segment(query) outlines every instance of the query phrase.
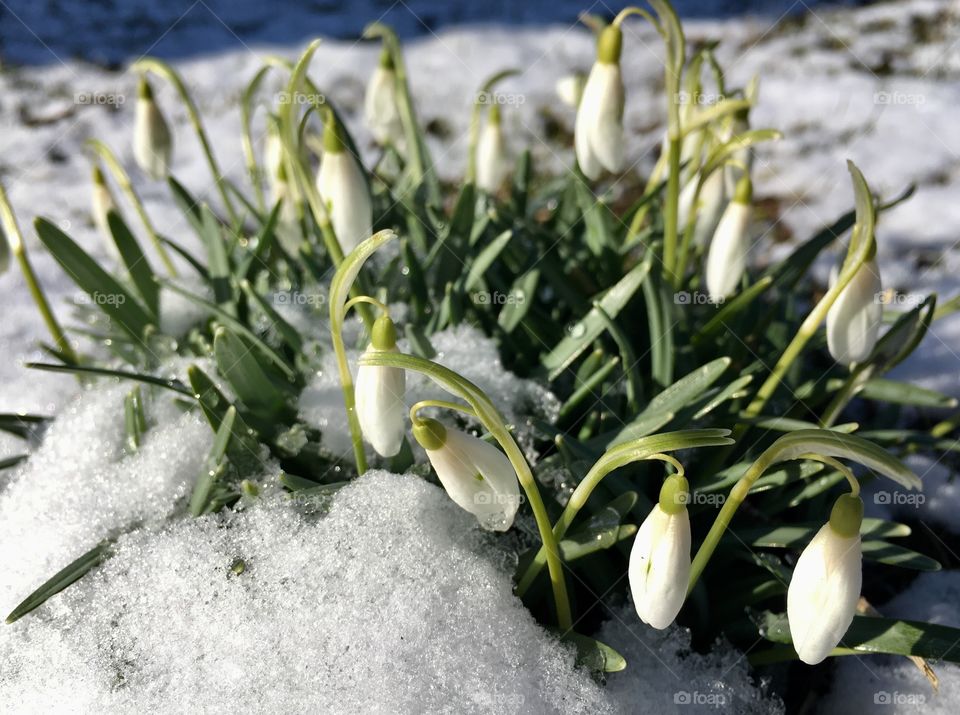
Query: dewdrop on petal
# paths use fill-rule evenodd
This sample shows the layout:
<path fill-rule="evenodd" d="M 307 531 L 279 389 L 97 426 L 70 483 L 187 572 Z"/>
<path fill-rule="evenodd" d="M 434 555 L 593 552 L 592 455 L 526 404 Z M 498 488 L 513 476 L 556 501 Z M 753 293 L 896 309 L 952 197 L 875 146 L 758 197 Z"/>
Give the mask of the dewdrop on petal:
<path fill-rule="evenodd" d="M 794 569 L 787 596 L 787 614 L 794 647 L 803 662 L 812 665 L 823 661 L 839 643 L 852 621 L 860 595 L 862 580 L 862 555 L 860 530 L 863 514 L 863 503 L 859 496 L 845 494 L 838 498 L 833 507 L 829 521 L 821 528 L 801 554 Z"/>
<path fill-rule="evenodd" d="M 706 286 L 712 302 L 721 302 L 736 291 L 745 272 L 750 245 L 747 232 L 751 215 L 752 186 L 749 177 L 743 177 L 738 183 L 735 195 L 724 211 L 709 246 L 706 264 Z"/>
<path fill-rule="evenodd" d="M 866 360 L 876 345 L 882 320 L 883 305 L 881 300 L 882 286 L 877 258 L 873 255 L 865 261 L 831 306 L 826 318 L 827 343 L 830 354 L 839 363 L 848 365 Z M 836 284 L 837 272 L 835 268 L 831 276 L 831 285 Z M 871 252 L 875 252 L 875 243 Z"/>
<path fill-rule="evenodd" d="M 171 134 L 166 120 L 155 102 L 152 89 L 146 78 L 141 78 L 138 89 L 138 96 L 135 108 L 134 137 L 134 157 L 137 164 L 143 171 L 156 180 L 164 179 L 168 174 L 172 148 Z"/>
<path fill-rule="evenodd" d="M 372 234 L 372 206 L 368 188 L 362 169 L 357 160 L 347 147 L 338 122 L 330 112 L 325 125 L 323 138 L 324 150 L 317 176 L 317 189 L 330 212 L 330 217 L 337 239 L 344 254 L 348 253 Z"/>
<path fill-rule="evenodd" d="M 382 145 L 400 146 L 404 138 L 404 132 L 401 120 L 397 95 L 397 80 L 391 55 L 385 47 L 380 55 L 380 61 L 367 86 L 364 103 L 364 112 L 365 120 L 376 141 Z"/>
<path fill-rule="evenodd" d="M 674 621 L 685 600 L 691 567 L 691 532 L 689 515 L 686 507 L 689 491 L 687 478 L 675 474 L 666 479 L 661 489 L 658 502 L 639 528 L 631 550 L 628 573 L 630 587 L 635 607 L 641 620 L 654 628 L 665 629 Z"/>
<path fill-rule="evenodd" d="M 575 122 L 575 150 L 578 163 L 585 176 L 592 180 L 599 178 L 604 171 L 617 172 L 622 166 L 624 151 L 623 114 L 624 106 L 624 88 L 619 64 L 622 46 L 622 31 L 616 25 L 609 25 L 599 34 L 597 59 L 591 70 L 583 90 Z"/>
<path fill-rule="evenodd" d="M 364 437 L 382 457 L 394 457 L 401 449 L 405 432 L 405 371 L 398 368 L 379 366 L 361 365 L 357 371 L 355 386 L 355 400 L 357 417 Z M 393 321 L 387 316 L 382 316 L 374 322 L 367 353 L 386 351 L 398 352 L 396 345 L 396 331 Z"/>
<path fill-rule="evenodd" d="M 413 427 L 413 435 L 424 449 L 441 483 L 449 496 L 457 505 L 473 514 L 484 529 L 496 531 L 506 531 L 511 527 L 520 503 L 519 483 L 514 468 L 504 454 L 495 447 L 477 438 L 455 429 L 448 429 L 434 419 L 425 418 L 416 420 Z"/>
<path fill-rule="evenodd" d="M 100 234 L 107 253 L 118 262 L 121 258 L 109 225 L 108 216 L 110 211 L 118 212 L 115 201 L 101 169 L 98 165 L 94 165 L 92 172 L 93 187 L 91 212 L 94 223 Z"/>
<path fill-rule="evenodd" d="M 586 81 L 586 76 L 580 72 L 563 77 L 556 82 L 555 89 L 558 98 L 565 104 L 575 109 L 579 106 L 583 94 Z"/>
<path fill-rule="evenodd" d="M 476 180 L 478 188 L 490 194 L 496 193 L 506 177 L 509 169 L 501 123 L 500 109 L 499 105 L 494 104 L 491 108 L 484 128 L 479 138 L 477 146 L 477 176 Z"/>

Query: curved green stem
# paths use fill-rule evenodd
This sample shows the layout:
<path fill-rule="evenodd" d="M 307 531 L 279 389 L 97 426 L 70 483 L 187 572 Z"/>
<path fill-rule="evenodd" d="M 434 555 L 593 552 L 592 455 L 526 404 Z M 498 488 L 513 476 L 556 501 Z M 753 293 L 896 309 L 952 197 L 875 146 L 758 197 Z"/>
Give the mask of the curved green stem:
<path fill-rule="evenodd" d="M 178 272 L 160 238 L 139 196 L 134 188 L 129 176 L 117 159 L 111 149 L 102 141 L 95 139 L 89 139 L 87 144 L 104 162 L 110 170 L 115 180 L 135 210 L 143 225 L 151 242 L 169 274 L 173 277 L 178 277 Z"/>
<path fill-rule="evenodd" d="M 422 409 L 433 407 L 458 411 L 471 417 L 476 418 L 477 416 L 474 410 L 468 406 L 448 401 L 440 400 L 423 400 L 414 404 L 410 409 L 410 419 L 412 424 L 418 421 L 417 413 Z"/>
<path fill-rule="evenodd" d="M 488 432 L 497 440 L 514 469 L 534 515 L 545 551 L 557 612 L 558 624 L 563 631 L 568 632 L 572 630 L 573 623 L 560 555 L 547 512 L 531 470 L 522 452 L 505 426 L 503 419 L 488 397 L 477 386 L 451 370 L 431 361 L 411 355 L 382 351 L 375 351 L 361 355 L 360 364 L 365 365 L 375 365 L 410 370 L 426 375 L 448 391 L 464 399 L 471 407 Z"/>
<path fill-rule="evenodd" d="M 353 297 L 345 303 L 343 308 L 345 313 L 351 308 L 359 304 L 368 304 L 373 305 L 379 309 L 383 315 L 389 316 L 389 307 L 382 302 L 370 296 L 364 295 L 359 295 Z"/>
<path fill-rule="evenodd" d="M 682 465 L 664 452 L 706 446 L 720 446 L 730 443 L 727 430 L 710 429 L 706 430 L 687 430 L 645 437 L 610 448 L 591 468 L 575 489 L 553 529 L 554 538 L 559 543 L 595 489 L 606 476 L 619 468 L 638 461 L 654 459 L 670 463 L 683 473 Z M 543 568 L 543 549 L 541 549 L 518 582 L 517 595 L 523 597 Z"/>
<path fill-rule="evenodd" d="M 57 348 L 60 352 L 65 362 L 78 365 L 79 360 L 77 355 L 56 318 L 45 295 L 29 260 L 25 243 L 14 213 L 3 185 L 0 183 L 0 220 L 3 230 L 11 244 L 11 249 L 19 264 L 32 297 Z"/>
<path fill-rule="evenodd" d="M 200 142 L 202 150 L 206 158 L 217 189 L 233 224 L 237 224 L 238 216 L 225 186 L 225 180 L 215 158 L 201 119 L 197 106 L 178 73 L 166 62 L 152 57 L 148 57 L 139 60 L 133 64 L 131 69 L 136 72 L 146 72 L 151 71 L 167 80 L 175 89 L 180 96 L 187 110 L 189 119 Z"/>
<path fill-rule="evenodd" d="M 263 172 L 260 168 L 255 154 L 252 136 L 251 119 L 254 110 L 253 100 L 260 85 L 266 75 L 272 67 L 268 64 L 260 68 L 245 89 L 241 101 L 241 135 L 243 152 L 248 173 L 256 196 L 258 208 L 262 211 L 266 211 L 266 200 L 263 189 Z"/>

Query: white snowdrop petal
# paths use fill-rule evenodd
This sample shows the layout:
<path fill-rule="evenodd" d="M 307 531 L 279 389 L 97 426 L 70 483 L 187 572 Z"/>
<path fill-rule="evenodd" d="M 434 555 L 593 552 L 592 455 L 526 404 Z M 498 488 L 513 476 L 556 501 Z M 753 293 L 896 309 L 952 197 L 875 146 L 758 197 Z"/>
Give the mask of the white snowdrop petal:
<path fill-rule="evenodd" d="M 787 609 L 790 630 L 794 645 L 801 660 L 810 665 L 823 661 L 838 644 L 852 621 L 860 593 L 862 577 L 860 536 L 846 538 L 838 535 L 828 523 L 822 527 L 798 559 L 788 590 Z"/>
<path fill-rule="evenodd" d="M 379 66 L 375 69 L 367 86 L 364 102 L 364 114 L 366 122 L 377 142 L 381 144 L 397 144 L 403 140 L 403 130 L 398 108 L 396 88 L 396 75 L 392 70 Z"/>
<path fill-rule="evenodd" d="M 405 433 L 405 371 L 396 368 L 363 365 L 358 368 L 355 384 L 356 411 L 363 435 L 377 453 L 384 457 L 393 457 L 400 451 Z"/>
<path fill-rule="evenodd" d="M 484 127 L 478 140 L 477 149 L 476 181 L 478 188 L 488 193 L 494 193 L 498 190 L 504 179 L 508 168 L 507 164 L 503 134 L 500 124 L 488 121 Z"/>
<path fill-rule="evenodd" d="M 878 266 L 875 258 L 864 263 L 838 297 L 828 312 L 826 324 L 828 348 L 834 359 L 841 364 L 861 362 L 869 357 L 877 341 L 882 320 L 882 303 L 880 296 L 882 285 Z"/>
<path fill-rule="evenodd" d="M 593 66 L 587 80 L 577 114 L 575 129 L 575 147 L 578 163 L 585 176 L 593 180 L 599 178 L 603 170 L 618 171 L 623 161 L 623 135 L 622 120 L 624 93 L 619 65 L 597 62 Z"/>
<path fill-rule="evenodd" d="M 372 206 L 366 182 L 356 159 L 347 151 L 340 152 L 326 152 L 322 157 L 317 179 L 317 188 L 323 200 L 330 208 L 332 225 L 344 254 L 348 253 L 372 234 Z"/>
<path fill-rule="evenodd" d="M 712 300 L 720 301 L 736 292 L 746 268 L 749 249 L 747 230 L 749 224 L 751 209 L 749 205 L 734 201 L 727 206 L 720 220 L 709 247 L 706 265 L 706 286 Z"/>
<path fill-rule="evenodd" d="M 655 628 L 664 629 L 674 621 L 685 600 L 691 565 L 691 536 L 689 516 L 686 508 L 673 515 L 665 513 L 657 503 L 639 529 L 631 551 L 628 574 L 634 605 L 641 620 Z"/>
<path fill-rule="evenodd" d="M 154 101 L 144 98 L 138 98 L 135 107 L 134 130 L 134 158 L 139 167 L 154 179 L 162 179 L 168 175 L 172 143 L 169 129 L 165 119 Z"/>

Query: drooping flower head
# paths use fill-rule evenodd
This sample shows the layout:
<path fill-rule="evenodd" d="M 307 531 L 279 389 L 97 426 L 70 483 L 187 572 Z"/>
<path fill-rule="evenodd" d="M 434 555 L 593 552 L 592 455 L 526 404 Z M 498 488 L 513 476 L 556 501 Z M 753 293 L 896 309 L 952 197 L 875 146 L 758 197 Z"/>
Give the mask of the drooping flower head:
<path fill-rule="evenodd" d="M 851 624 L 859 598 L 862 581 L 862 553 L 860 531 L 863 514 L 863 503 L 859 496 L 845 494 L 838 498 L 833 507 L 829 521 L 817 533 L 798 559 L 788 590 L 787 609 L 789 625 L 794 647 L 803 662 L 813 665 L 823 661 L 837 645 Z"/>
<path fill-rule="evenodd" d="M 506 531 L 512 525 L 520 503 L 519 483 L 513 467 L 503 453 L 495 447 L 473 436 L 454 429 L 449 429 L 437 421 L 427 417 L 414 421 L 413 434 L 418 443 L 423 447 L 441 483 L 454 502 L 474 515 L 483 528 L 496 531 Z"/>
<path fill-rule="evenodd" d="M 317 176 L 317 187 L 322 199 L 328 206 L 331 222 L 342 251 L 347 254 L 372 234 L 372 206 L 368 186 L 358 160 L 348 148 L 342 128 L 333 113 L 329 111 L 324 130 L 323 140 L 324 150 Z"/>
<path fill-rule="evenodd" d="M 658 502 L 639 528 L 631 551 L 628 572 L 630 587 L 636 610 L 642 621 L 657 629 L 664 629 L 674 621 L 685 600 L 691 567 L 691 533 L 689 516 L 686 506 L 689 494 L 688 480 L 683 476 L 675 474 L 666 479 L 661 489 Z"/>
<path fill-rule="evenodd" d="M 143 171 L 156 180 L 164 179 L 168 174 L 172 150 L 172 138 L 167 122 L 155 101 L 152 88 L 145 77 L 141 77 L 138 87 L 138 96 L 135 108 L 134 137 L 134 157 L 138 165 Z"/>
<path fill-rule="evenodd" d="M 620 66 L 622 43 L 622 31 L 616 24 L 605 27 L 599 34 L 597 58 L 591 70 L 583 90 L 578 109 L 575 125 L 575 148 L 577 160 L 581 170 L 586 177 L 592 180 L 599 178 L 604 171 L 617 172 L 622 166 L 624 154 L 623 114 L 624 106 L 624 89 Z"/>
<path fill-rule="evenodd" d="M 874 241 L 870 256 L 857 271 L 829 309 L 826 321 L 827 341 L 830 354 L 837 362 L 846 365 L 864 361 L 870 356 L 877 341 L 882 320 L 883 307 L 881 298 L 882 286 L 879 267 L 875 258 L 876 245 Z M 838 272 L 834 271 L 831 277 L 831 285 L 836 282 Z"/>
<path fill-rule="evenodd" d="M 365 120 L 376 141 L 382 145 L 392 145 L 396 148 L 403 146 L 404 134 L 397 95 L 397 79 L 392 57 L 389 51 L 384 47 L 379 62 L 367 86 L 364 104 L 364 112 Z"/>
<path fill-rule="evenodd" d="M 355 405 L 359 423 L 364 437 L 382 457 L 393 457 L 400 451 L 405 433 L 405 370 L 382 366 L 359 365 L 355 383 Z M 395 325 L 389 316 L 381 316 L 374 323 L 371 335 L 371 341 L 366 352 L 390 351 L 397 352 Z"/>
<path fill-rule="evenodd" d="M 113 259 L 120 261 L 120 255 L 109 226 L 108 216 L 109 212 L 117 210 L 115 201 L 100 166 L 95 164 L 92 170 L 93 186 L 91 200 L 91 212 L 94 223 L 97 228 L 107 252 Z"/>
<path fill-rule="evenodd" d="M 509 170 L 504 138 L 501 125 L 501 113 L 499 104 L 493 104 L 490 109 L 485 126 L 479 138 L 477 148 L 477 169 L 476 180 L 478 188 L 490 194 L 495 194 L 503 182 Z"/>
<path fill-rule="evenodd" d="M 752 185 L 748 176 L 743 176 L 738 183 L 736 193 L 722 214 L 709 246 L 706 264 L 706 285 L 712 301 L 721 302 L 736 291 L 746 270 L 750 245 L 747 231 L 751 215 Z"/>

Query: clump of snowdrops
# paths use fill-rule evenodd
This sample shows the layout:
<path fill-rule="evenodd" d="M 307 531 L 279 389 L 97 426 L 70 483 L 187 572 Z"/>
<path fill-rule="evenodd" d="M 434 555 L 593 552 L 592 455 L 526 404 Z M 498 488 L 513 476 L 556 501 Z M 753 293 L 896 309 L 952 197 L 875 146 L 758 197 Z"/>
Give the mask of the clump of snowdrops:
<path fill-rule="evenodd" d="M 640 620 L 660 630 L 679 620 L 705 641 L 721 633 L 747 648 L 757 664 L 797 658 L 812 665 L 832 655 L 879 652 L 956 660 L 953 629 L 884 618 L 872 609 L 862 586 L 865 560 L 876 570 L 939 568 L 936 561 L 891 541 L 911 533 L 907 525 L 864 517 L 859 483 L 879 477 L 893 490 L 920 489 L 920 480 L 899 460 L 903 454 L 938 451 L 957 419 L 904 429 L 893 410 L 865 413 L 861 401 L 941 407 L 947 398 L 882 377 L 913 351 L 936 316 L 934 296 L 901 315 L 883 311 L 875 223 L 892 203 L 877 198 L 856 166 L 849 164 L 855 207 L 778 262 L 754 269 L 768 247 L 755 226 L 753 148 L 780 135 L 749 123 L 760 84 L 729 88 L 710 46 L 692 50 L 669 3 L 652 0 L 653 13 L 630 7 L 608 24 L 587 17 L 596 34 L 596 60 L 585 76 L 558 79 L 562 97 L 576 106 L 572 167 L 560 176 L 539 175 L 528 150 L 511 157 L 496 86 L 517 71 L 508 67 L 478 88 L 471 115 L 468 169 L 453 187 L 438 181 L 416 112 L 400 44 L 390 28 L 374 23 L 364 35 L 383 47 L 364 102 L 364 119 L 382 151 L 376 166 L 364 165 L 347 121 L 308 73 L 318 40 L 294 63 L 273 57 L 252 79 L 241 99 L 242 145 L 250 186 L 239 187 L 222 175 L 195 104 L 175 70 L 158 59 L 139 59 L 133 155 L 141 175 L 135 183 L 108 145 L 91 139 L 94 220 L 115 265 L 102 266 L 52 222 L 37 218 L 36 236 L 82 290 L 94 297 L 74 327 L 63 327 L 32 270 L 22 232 L 2 191 L 3 267 L 12 251 L 52 337 L 42 369 L 74 373 L 85 382 L 111 376 L 130 380 L 126 438 L 134 450 L 150 427 L 143 414 L 144 390 L 203 412 L 216 436 L 187 508 L 196 517 L 257 499 L 264 449 L 283 467 L 278 479 L 289 492 L 326 495 L 375 464 L 438 479 L 452 500 L 491 532 L 520 531 L 516 592 L 542 622 L 576 645 L 586 665 L 601 672 L 628 666 L 612 648 L 589 637 L 606 601 L 630 596 Z M 627 163 L 621 55 L 638 50 L 624 37 L 623 24 L 634 15 L 653 25 L 664 41 L 665 129 L 660 157 L 625 209 L 610 206 L 611 191 Z M 562 403 L 556 420 L 507 425 L 497 404 L 466 378 L 435 362 L 431 335 L 462 322 L 476 325 L 499 343 L 504 362 L 515 372 L 548 385 Z M 325 452 L 317 426 L 300 420 L 294 402 L 328 349 L 336 354 L 353 459 Z M 177 139 L 153 93 L 157 81 L 170 83 L 179 95 L 208 162 L 216 193 L 208 204 L 173 177 Z M 135 189 L 140 181 L 164 181 L 199 240 L 200 253 L 158 234 Z M 313 311 L 318 331 L 329 329 L 329 344 L 302 333 L 279 313 L 270 297 L 279 291 L 327 296 Z M 110 556 L 106 542 L 54 575 L 7 619 L 19 619 Z M 160 328 L 161 291 L 173 291 L 202 308 L 204 316 L 184 335 L 165 335 Z M 425 374 L 448 395 L 408 405 L 404 389 L 409 373 Z M 831 284 L 823 290 L 806 277 L 815 258 L 832 248 L 840 255 Z M 173 356 L 195 359 L 186 384 L 156 372 Z M 363 328 L 359 345 L 347 346 L 343 329 L 352 308 Z M 539 457 L 532 465 L 514 437 L 522 426 Z M 206 285 L 208 297 L 183 288 L 182 272 Z M 262 90 L 268 76 L 281 79 L 284 92 L 271 96 Z M 348 361 L 348 346 L 363 350 L 356 366 Z M 719 102 L 699 104 L 708 84 Z M 477 295 L 505 295 L 512 300 L 476 300 Z M 390 312 L 405 303 L 402 324 Z"/>

